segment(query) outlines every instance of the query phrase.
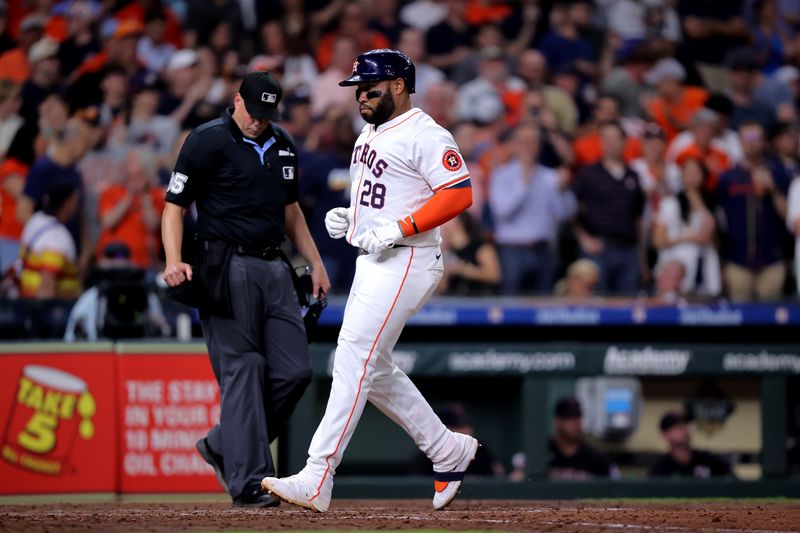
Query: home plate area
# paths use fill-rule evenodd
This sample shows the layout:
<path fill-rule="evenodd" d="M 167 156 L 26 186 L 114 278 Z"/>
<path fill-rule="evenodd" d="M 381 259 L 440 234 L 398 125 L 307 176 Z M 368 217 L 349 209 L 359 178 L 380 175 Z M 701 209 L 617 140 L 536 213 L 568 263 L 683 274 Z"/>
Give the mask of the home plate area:
<path fill-rule="evenodd" d="M 465 500 L 456 500 L 446 511 L 432 511 L 429 500 L 334 500 L 328 513 L 318 514 L 284 504 L 275 509 L 232 509 L 228 503 L 213 502 L 175 503 L 106 503 L 15 505 L 0 505 L 0 531 L 16 532 L 47 531 L 73 532 L 96 531 L 125 532 L 148 531 L 255 531 L 278 530 L 305 531 L 333 530 L 546 531 L 715 531 L 728 532 L 751 531 L 798 531 L 800 527 L 800 506 L 788 501 L 733 500 L 721 501 L 663 501 L 645 503 L 632 501 L 533 501 Z"/>

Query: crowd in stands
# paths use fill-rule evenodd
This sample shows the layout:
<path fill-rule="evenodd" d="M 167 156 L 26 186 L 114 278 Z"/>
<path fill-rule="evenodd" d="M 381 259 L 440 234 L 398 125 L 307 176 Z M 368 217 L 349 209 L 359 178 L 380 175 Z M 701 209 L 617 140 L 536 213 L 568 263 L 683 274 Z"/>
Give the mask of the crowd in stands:
<path fill-rule="evenodd" d="M 345 242 L 328 239 L 323 221 L 326 210 L 349 203 L 349 163 L 353 142 L 363 125 L 351 89 L 337 86 L 350 73 L 356 54 L 379 46 L 401 49 L 416 63 L 416 91 L 411 100 L 453 133 L 471 173 L 475 201 L 469 212 L 443 228 L 447 275 L 439 292 L 458 295 L 533 294 L 578 298 L 648 294 L 666 302 L 723 297 L 739 302 L 776 300 L 794 294 L 798 274 L 792 267 L 800 226 L 800 2 L 789 0 L 330 0 L 0 0 L 0 266 L 22 268 L 20 295 L 26 297 L 75 297 L 109 246 L 124 243 L 131 262 L 155 275 L 163 265 L 159 228 L 164 188 L 183 140 L 192 128 L 221 114 L 229 106 L 244 74 L 260 68 L 274 73 L 284 85 L 283 125 L 299 143 L 302 204 L 336 292 L 348 290 L 356 251 Z"/>

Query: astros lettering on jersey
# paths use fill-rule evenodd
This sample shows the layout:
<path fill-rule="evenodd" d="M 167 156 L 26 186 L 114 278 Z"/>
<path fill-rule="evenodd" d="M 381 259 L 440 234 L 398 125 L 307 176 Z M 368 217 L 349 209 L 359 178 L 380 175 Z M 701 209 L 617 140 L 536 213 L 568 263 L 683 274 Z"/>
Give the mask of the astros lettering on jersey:
<path fill-rule="evenodd" d="M 413 108 L 380 126 L 366 125 L 357 139 L 351 160 L 351 205 L 353 209 L 353 222 L 347 234 L 347 241 L 354 245 L 362 233 L 376 227 L 399 220 L 415 212 L 442 189 L 471 187 L 469 172 L 451 134 L 419 108 Z M 403 238 L 398 245 L 435 246 L 441 243 L 440 229 L 437 227 L 429 231 Z"/>

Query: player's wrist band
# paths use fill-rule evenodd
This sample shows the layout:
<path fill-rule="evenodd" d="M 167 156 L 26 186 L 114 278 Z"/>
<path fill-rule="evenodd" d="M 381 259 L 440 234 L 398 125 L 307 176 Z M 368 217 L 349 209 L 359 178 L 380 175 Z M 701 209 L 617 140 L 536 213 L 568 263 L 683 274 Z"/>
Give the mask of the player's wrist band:
<path fill-rule="evenodd" d="M 401 220 L 400 224 L 406 236 L 420 233 L 415 221 L 413 215 L 409 215 Z"/>

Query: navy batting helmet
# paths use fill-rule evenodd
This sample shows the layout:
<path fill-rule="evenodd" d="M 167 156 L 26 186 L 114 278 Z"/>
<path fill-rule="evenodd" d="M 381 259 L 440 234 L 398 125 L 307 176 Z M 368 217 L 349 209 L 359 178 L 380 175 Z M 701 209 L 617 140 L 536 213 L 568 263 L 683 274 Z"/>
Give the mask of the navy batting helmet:
<path fill-rule="evenodd" d="M 354 64 L 351 76 L 338 84 L 342 86 L 352 86 L 360 83 L 403 78 L 410 94 L 415 92 L 415 66 L 408 56 L 401 52 L 389 49 L 375 49 L 359 55 Z"/>

